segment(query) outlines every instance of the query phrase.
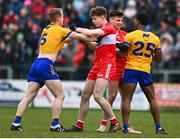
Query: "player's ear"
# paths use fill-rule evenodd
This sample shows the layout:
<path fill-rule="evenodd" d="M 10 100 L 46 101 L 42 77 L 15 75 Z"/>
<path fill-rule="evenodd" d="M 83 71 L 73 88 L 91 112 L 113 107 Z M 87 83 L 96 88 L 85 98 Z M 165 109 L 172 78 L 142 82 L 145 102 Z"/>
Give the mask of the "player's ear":
<path fill-rule="evenodd" d="M 109 22 L 112 23 L 112 18 L 111 19 L 110 17 Z"/>

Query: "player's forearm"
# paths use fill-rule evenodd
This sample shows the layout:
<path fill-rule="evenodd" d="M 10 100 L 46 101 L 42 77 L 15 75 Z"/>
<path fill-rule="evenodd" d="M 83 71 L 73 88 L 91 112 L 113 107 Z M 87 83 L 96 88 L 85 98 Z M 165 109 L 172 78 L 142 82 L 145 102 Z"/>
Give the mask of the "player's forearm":
<path fill-rule="evenodd" d="M 91 30 L 90 29 L 82 28 L 79 27 L 75 30 L 78 32 L 88 36 L 91 36 Z"/>
<path fill-rule="evenodd" d="M 86 42 L 90 42 L 94 40 L 93 39 L 83 34 L 77 33 L 75 35 L 76 40 L 77 39 L 79 39 Z"/>
<path fill-rule="evenodd" d="M 94 37 L 94 36 L 98 37 L 96 36 L 100 36 L 104 35 L 104 32 L 100 29 L 93 29 L 79 28 L 79 26 L 76 30 L 76 31 L 88 36 Z"/>
<path fill-rule="evenodd" d="M 85 42 L 88 46 L 90 48 L 94 50 L 96 49 L 96 42 Z"/>
<path fill-rule="evenodd" d="M 162 51 L 160 50 L 156 50 L 153 55 L 153 60 L 157 62 L 161 62 L 162 58 Z"/>
<path fill-rule="evenodd" d="M 70 38 L 66 38 L 64 42 L 67 43 L 72 42 L 74 40 Z"/>
<path fill-rule="evenodd" d="M 153 55 L 153 61 L 160 62 L 161 62 L 162 58 L 155 55 Z"/>

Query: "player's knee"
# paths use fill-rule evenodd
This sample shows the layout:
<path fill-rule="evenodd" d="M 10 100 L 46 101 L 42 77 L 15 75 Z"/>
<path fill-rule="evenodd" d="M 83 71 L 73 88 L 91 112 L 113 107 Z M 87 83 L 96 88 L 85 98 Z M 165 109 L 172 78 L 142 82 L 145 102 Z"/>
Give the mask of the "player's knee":
<path fill-rule="evenodd" d="M 87 94 L 89 93 L 83 92 L 81 96 L 82 101 L 83 100 L 86 100 L 90 98 L 91 97 Z"/>
<path fill-rule="evenodd" d="M 65 96 L 64 93 L 61 93 L 57 95 L 54 97 L 62 100 L 64 100 Z"/>
<path fill-rule="evenodd" d="M 108 101 L 111 103 L 113 103 L 115 99 L 116 95 L 109 95 Z"/>

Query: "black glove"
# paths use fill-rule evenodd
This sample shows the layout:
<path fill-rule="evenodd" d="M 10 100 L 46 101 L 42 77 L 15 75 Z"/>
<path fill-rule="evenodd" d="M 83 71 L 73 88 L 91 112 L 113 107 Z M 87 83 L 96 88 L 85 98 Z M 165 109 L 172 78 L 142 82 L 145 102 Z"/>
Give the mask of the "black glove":
<path fill-rule="evenodd" d="M 75 31 L 77 30 L 75 29 L 79 28 L 73 23 L 69 26 L 70 30 Z"/>
<path fill-rule="evenodd" d="M 123 53 L 127 52 L 129 48 L 128 46 L 124 45 L 124 43 L 116 43 L 116 48 L 117 48 Z"/>

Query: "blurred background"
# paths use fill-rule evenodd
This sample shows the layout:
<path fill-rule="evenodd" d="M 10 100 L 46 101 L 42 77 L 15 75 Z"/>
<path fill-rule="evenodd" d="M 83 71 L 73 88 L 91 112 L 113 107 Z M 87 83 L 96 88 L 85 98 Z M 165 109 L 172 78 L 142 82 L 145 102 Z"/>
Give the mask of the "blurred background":
<path fill-rule="evenodd" d="M 166 90 L 170 89 L 171 93 L 175 93 L 172 98 L 178 102 L 178 107 L 180 107 L 180 34 L 180 0 L 0 0 L 0 79 L 5 80 L 9 80 L 19 79 L 26 80 L 28 71 L 32 62 L 38 56 L 38 43 L 42 28 L 49 24 L 47 13 L 51 8 L 56 7 L 62 8 L 64 12 L 64 26 L 67 27 L 72 23 L 74 23 L 80 27 L 92 28 L 93 26 L 89 17 L 89 12 L 92 7 L 98 5 L 106 7 L 109 11 L 113 9 L 124 11 L 124 21 L 125 23 L 123 29 L 128 32 L 129 32 L 134 30 L 132 20 L 136 14 L 143 11 L 147 11 L 150 15 L 151 20 L 150 27 L 151 31 L 160 37 L 162 45 L 163 59 L 161 63 L 152 63 L 152 74 L 154 81 L 160 89 L 160 94 L 163 89 Z M 89 48 L 83 42 L 76 40 L 62 51 L 59 54 L 55 66 L 61 80 L 72 81 L 77 80 L 84 81 L 90 68 L 92 65 L 94 58 L 94 52 Z M 4 84 L 0 84 L 0 88 L 4 88 Z M 162 83 L 166 83 L 163 88 Z M 160 88 L 158 83 L 161 83 Z M 168 94 L 164 97 L 167 98 Z"/>
<path fill-rule="evenodd" d="M 43 27 L 44 27 L 49 23 L 47 14 L 50 9 L 54 7 L 58 7 L 63 8 L 64 14 L 64 26 L 67 27 L 72 23 L 76 23 L 80 27 L 84 27 L 91 28 L 92 26 L 89 16 L 90 7 L 91 8 L 97 5 L 105 6 L 108 10 L 117 9 L 123 11 L 125 17 L 124 21 L 125 21 L 124 29 L 128 32 L 133 31 L 132 19 L 137 13 L 145 10 L 150 14 L 151 20 L 151 30 L 160 37 L 162 45 L 163 59 L 161 63 L 154 63 L 152 70 L 154 81 L 159 82 L 167 82 L 180 83 L 180 9 L 180 0 L 103 0 L 105 1 L 99 0 L 48 0 L 0 0 L 0 74 L 0 78 L 6 78 L 23 79 L 27 77 L 27 73 L 31 63 L 38 54 L 38 41 Z M 62 80 L 85 80 L 88 72 L 92 64 L 94 55 L 92 50 L 87 47 L 83 42 L 76 41 L 71 44 L 71 46 L 65 48 L 59 55 L 56 62 L 56 68 Z"/>

